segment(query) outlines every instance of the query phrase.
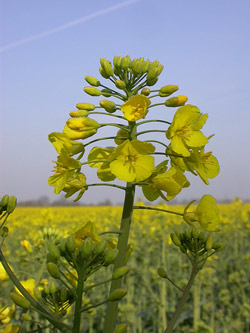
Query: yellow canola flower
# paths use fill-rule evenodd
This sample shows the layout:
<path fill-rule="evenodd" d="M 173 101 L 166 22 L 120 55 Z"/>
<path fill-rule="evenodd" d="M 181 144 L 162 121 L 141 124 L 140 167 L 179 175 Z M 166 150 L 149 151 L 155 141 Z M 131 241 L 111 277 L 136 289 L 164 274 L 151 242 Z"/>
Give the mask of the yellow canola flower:
<path fill-rule="evenodd" d="M 72 118 L 68 119 L 65 126 L 63 130 L 63 132 L 68 138 L 72 140 L 85 139 L 95 134 L 97 131 L 99 124 L 95 120 L 85 117 L 81 117 L 83 118 Z"/>
<path fill-rule="evenodd" d="M 3 333 L 17 333 L 19 332 L 19 328 L 20 328 L 18 325 L 10 324 L 6 326 L 2 332 Z"/>
<path fill-rule="evenodd" d="M 9 279 L 8 275 L 5 270 L 1 262 L 0 263 L 0 281 L 7 281 Z"/>
<path fill-rule="evenodd" d="M 84 151 L 84 147 L 82 143 L 78 142 L 71 141 L 66 134 L 58 132 L 52 132 L 48 137 L 49 140 L 53 145 L 59 155 L 62 154 L 67 154 L 71 156 L 79 153 L 83 153 Z"/>
<path fill-rule="evenodd" d="M 172 200 L 184 187 L 188 187 L 190 184 L 183 173 L 175 168 L 171 167 L 170 169 L 165 172 L 158 175 L 152 179 L 153 183 L 153 187 L 159 191 L 165 191 L 167 195 L 166 194 L 166 199 L 168 200 Z"/>
<path fill-rule="evenodd" d="M 145 118 L 147 111 L 148 106 L 152 103 L 150 101 L 146 96 L 142 95 L 137 95 L 132 97 L 121 106 L 121 110 L 123 113 L 125 118 L 129 121 L 134 122 L 142 118 Z"/>
<path fill-rule="evenodd" d="M 115 175 L 112 174 L 110 168 L 110 157 L 114 150 L 114 148 L 112 147 L 103 148 L 99 147 L 94 147 L 90 152 L 88 156 L 88 158 L 89 166 L 93 168 L 98 168 L 97 175 L 100 180 L 105 181 L 111 181 L 115 179 Z M 94 161 L 96 162 L 91 163 L 89 162 Z M 107 162 L 104 161 L 107 160 Z"/>
<path fill-rule="evenodd" d="M 79 247 L 80 247 L 84 240 L 89 237 L 95 244 L 99 243 L 102 241 L 97 232 L 94 223 L 90 222 L 87 222 L 86 224 L 76 231 L 74 235 L 75 235 L 76 246 Z"/>
<path fill-rule="evenodd" d="M 189 149 L 195 147 L 202 147 L 208 143 L 208 139 L 203 134 L 200 130 L 203 126 L 207 119 L 208 115 L 206 114 L 201 114 L 199 110 L 196 106 L 190 105 L 186 105 L 179 108 L 176 112 L 173 119 L 172 123 L 168 129 L 166 133 L 166 137 L 171 141 L 172 150 L 176 153 L 186 157 L 191 155 Z"/>
<path fill-rule="evenodd" d="M 24 240 L 22 241 L 21 242 L 21 246 L 23 246 L 28 253 L 32 253 L 32 247 L 29 241 L 28 240 Z"/>
<path fill-rule="evenodd" d="M 152 173 L 154 168 L 154 158 L 148 155 L 154 152 L 155 148 L 152 144 L 136 140 L 131 141 L 127 140 L 118 146 L 113 153 L 110 158 L 112 161 L 110 164 L 110 170 L 118 179 L 129 182 L 138 181 L 142 181 L 149 177 Z"/>
<path fill-rule="evenodd" d="M 21 281 L 20 282 L 22 285 L 31 296 L 34 297 L 34 290 L 36 286 L 35 281 L 34 279 L 29 279 Z M 19 290 L 15 287 L 16 292 L 22 295 Z"/>
<path fill-rule="evenodd" d="M 193 212 L 186 212 L 186 211 L 190 204 L 185 208 L 183 217 L 186 222 L 191 225 L 192 225 L 193 222 L 198 222 L 200 225 L 202 229 L 212 232 L 219 231 L 220 216 L 218 207 L 216 205 L 216 200 L 213 196 L 209 195 L 204 195 L 201 199 L 195 211 Z"/>

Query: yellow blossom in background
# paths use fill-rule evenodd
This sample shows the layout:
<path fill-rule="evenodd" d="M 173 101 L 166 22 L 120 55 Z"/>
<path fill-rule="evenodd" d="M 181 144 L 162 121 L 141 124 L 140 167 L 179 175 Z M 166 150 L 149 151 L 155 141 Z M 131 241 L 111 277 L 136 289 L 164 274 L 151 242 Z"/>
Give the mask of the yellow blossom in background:
<path fill-rule="evenodd" d="M 0 263 L 0 281 L 7 281 L 9 279 L 8 275 L 5 270 L 1 262 Z"/>
<path fill-rule="evenodd" d="M 149 99 L 146 96 L 142 95 L 137 95 L 132 97 L 121 106 L 121 110 L 123 113 L 125 118 L 129 121 L 135 122 L 136 121 L 140 119 L 145 117 L 147 113 L 147 109 L 148 107 L 151 103 Z"/>
<path fill-rule="evenodd" d="M 3 308 L 0 307 L 0 323 L 5 324 L 9 323 L 14 317 L 15 315 L 15 308 L 14 303 L 11 307 L 7 307 L 7 306 Z"/>
<path fill-rule="evenodd" d="M 32 248 L 30 242 L 26 240 L 22 240 L 24 241 L 21 241 L 21 246 L 23 246 L 28 253 L 32 253 Z"/>
<path fill-rule="evenodd" d="M 136 140 L 131 141 L 127 140 L 118 146 L 115 150 L 111 157 L 112 161 L 110 164 L 110 170 L 118 179 L 123 180 L 129 182 L 138 181 L 142 181 L 149 177 L 152 173 L 154 168 L 154 158 L 148 155 L 154 152 L 155 148 L 152 144 Z"/>
<path fill-rule="evenodd" d="M 197 107 L 192 105 L 186 105 L 179 108 L 176 112 L 173 119 L 172 123 L 166 132 L 166 136 L 171 142 L 172 149 L 175 153 L 180 154 L 183 156 L 190 156 L 190 152 L 189 149 L 193 147 L 202 147 L 208 143 L 208 139 L 204 136 L 200 130 L 203 126 L 207 119 L 208 115 L 206 114 L 202 115 Z"/>

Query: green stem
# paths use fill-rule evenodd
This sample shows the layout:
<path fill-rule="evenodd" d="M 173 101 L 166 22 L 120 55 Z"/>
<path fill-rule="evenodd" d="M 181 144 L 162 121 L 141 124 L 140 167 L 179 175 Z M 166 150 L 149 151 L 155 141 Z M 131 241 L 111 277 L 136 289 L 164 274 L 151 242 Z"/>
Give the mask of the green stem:
<path fill-rule="evenodd" d="M 82 271 L 80 269 L 78 272 L 78 282 L 76 292 L 76 298 L 74 315 L 74 319 L 72 333 L 78 333 L 80 332 L 81 316 L 82 296 L 83 294 L 84 280 L 84 275 Z"/>
<path fill-rule="evenodd" d="M 109 137 L 104 137 L 93 140 L 85 144 L 84 143 L 84 147 L 85 147 L 93 143 L 100 141 L 112 139 L 122 139 L 126 140 L 128 138 L 126 137 L 119 137 L 111 136 Z"/>
<path fill-rule="evenodd" d="M 183 213 L 181 213 L 173 211 L 162 209 L 153 207 L 143 206 L 135 206 L 132 208 L 137 209 L 145 209 L 159 211 L 163 212 L 177 215 L 182 216 L 183 216 Z"/>
<path fill-rule="evenodd" d="M 124 186 L 114 185 L 116 184 L 102 183 L 95 183 L 91 184 L 87 184 L 82 187 L 86 187 L 101 186 L 106 186 L 118 188 L 123 190 L 127 190 L 126 189 Z"/>
<path fill-rule="evenodd" d="M 70 332 L 71 330 L 70 326 L 67 325 L 61 321 L 60 321 L 54 317 L 39 303 L 32 297 L 22 285 L 17 278 L 8 264 L 1 250 L 0 251 L 0 261 L 2 264 L 4 268 L 10 279 L 20 292 L 30 303 L 35 309 L 38 312 L 43 316 L 52 324 L 61 331 L 64 332 Z"/>
<path fill-rule="evenodd" d="M 161 120 L 144 120 L 146 121 L 142 121 L 138 123 L 137 122 L 137 126 L 147 123 L 154 122 L 166 123 L 165 124 L 171 125 L 171 123 L 167 121 Z"/>
<path fill-rule="evenodd" d="M 177 320 L 182 310 L 184 304 L 187 298 L 192 285 L 193 285 L 194 280 L 199 270 L 198 270 L 197 266 L 197 262 L 195 260 L 192 270 L 187 286 L 186 286 L 182 295 L 182 296 L 179 301 L 175 312 L 164 333 L 171 333 Z"/>
<path fill-rule="evenodd" d="M 120 124 L 111 123 L 108 123 L 104 124 L 99 124 L 99 128 L 101 128 L 107 126 L 111 126 L 119 128 L 124 130 L 125 131 L 129 132 L 129 130 L 126 125 Z"/>
<path fill-rule="evenodd" d="M 147 130 L 137 133 L 137 136 L 140 135 L 148 133 L 153 133 L 151 132 L 156 133 L 157 132 L 166 133 L 166 130 Z"/>
<path fill-rule="evenodd" d="M 127 183 L 127 185 L 124 203 L 121 224 L 120 229 L 121 233 L 119 236 L 118 243 L 117 247 L 119 251 L 118 257 L 116 259 L 114 265 L 114 270 L 122 266 L 124 266 L 128 241 L 133 208 L 135 189 L 135 185 L 131 184 L 132 183 Z M 114 302 L 109 302 L 107 309 L 104 329 L 104 333 L 110 333 L 114 331 L 115 326 L 118 313 L 118 301 Z M 117 280 L 113 280 L 111 284 L 110 293 L 112 293 L 116 289 L 120 288 L 122 283 L 122 278 Z"/>
<path fill-rule="evenodd" d="M 103 301 L 94 305 L 91 305 L 87 307 L 81 309 L 80 312 L 84 312 L 90 309 L 95 308 L 108 302 L 106 299 L 105 301 Z"/>
<path fill-rule="evenodd" d="M 125 117 L 112 114 L 107 112 L 103 112 L 93 111 L 94 112 L 89 112 L 89 115 L 96 114 L 100 114 L 109 116 L 117 118 L 124 120 L 126 120 Z"/>
<path fill-rule="evenodd" d="M 168 148 L 168 145 L 165 144 L 157 140 L 145 140 L 145 142 L 154 142 L 162 145 L 166 148 Z"/>

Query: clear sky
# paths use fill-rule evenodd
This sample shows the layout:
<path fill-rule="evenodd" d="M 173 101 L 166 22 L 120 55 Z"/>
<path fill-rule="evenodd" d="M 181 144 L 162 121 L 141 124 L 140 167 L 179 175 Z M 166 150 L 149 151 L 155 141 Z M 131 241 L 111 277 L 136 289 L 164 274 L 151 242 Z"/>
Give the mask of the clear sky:
<path fill-rule="evenodd" d="M 0 2 L 0 28 L 1 32 L 0 41 L 1 90 L 0 110 L 0 196 L 6 193 L 17 196 L 19 200 L 36 199 L 45 194 L 53 201 L 59 198 L 53 194 L 53 188 L 48 186 L 47 179 L 51 174 L 52 164 L 51 160 L 55 160 L 57 154 L 47 138 L 49 132 L 62 131 L 69 112 L 75 109 L 75 104 L 81 102 L 94 102 L 94 99 L 83 92 L 85 74 L 99 77 L 98 69 L 100 56 L 112 60 L 114 55 L 141 57 L 152 60 L 158 59 L 164 66 L 164 70 L 160 77 L 158 87 L 168 84 L 176 84 L 180 86 L 179 94 L 188 96 L 190 104 L 198 106 L 203 113 L 208 113 L 209 117 L 203 131 L 207 135 L 215 133 L 208 146 L 220 162 L 221 174 L 206 186 L 198 178 L 187 175 L 191 183 L 190 187 L 183 190 L 177 199 L 199 198 L 204 194 L 211 194 L 220 199 L 238 196 L 244 199 L 250 198 L 250 177 L 249 173 L 250 159 L 250 112 L 249 108 L 250 92 L 250 35 L 250 1 L 214 0 L 209 1 L 191 0 L 170 1 L 166 0 L 135 0 L 77 1 L 56 0 L 50 1 L 14 0 Z M 87 203 L 100 201 L 108 198 L 116 202 L 122 202 L 123 194 L 116 189 L 90 188 L 81 199 Z M 163 118 L 171 121 L 174 111 L 164 108 L 158 113 Z M 86 174 L 89 181 L 94 181 L 94 172 Z"/>

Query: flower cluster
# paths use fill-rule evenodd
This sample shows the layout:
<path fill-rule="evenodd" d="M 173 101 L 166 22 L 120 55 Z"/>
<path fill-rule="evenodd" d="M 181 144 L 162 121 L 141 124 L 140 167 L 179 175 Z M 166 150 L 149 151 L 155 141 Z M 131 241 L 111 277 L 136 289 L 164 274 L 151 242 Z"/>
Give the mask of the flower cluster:
<path fill-rule="evenodd" d="M 49 138 L 59 155 L 56 163 L 54 175 L 49 178 L 49 184 L 55 188 L 55 193 L 65 192 L 67 197 L 79 192 L 75 200 L 79 200 L 90 184 L 86 184 L 86 177 L 81 171 L 82 166 L 97 169 L 97 178 L 106 183 L 116 179 L 141 186 L 146 200 L 153 201 L 160 197 L 167 201 L 176 197 L 182 189 L 190 185 L 185 173 L 189 172 L 200 177 L 205 184 L 209 184 L 208 180 L 218 175 L 219 171 L 219 165 L 217 159 L 209 152 L 205 152 L 205 146 L 212 136 L 207 137 L 201 131 L 208 117 L 207 113 L 203 115 L 197 107 L 186 103 L 188 98 L 182 95 L 173 97 L 169 97 L 178 90 L 178 85 L 166 85 L 157 90 L 151 88 L 157 81 L 164 67 L 157 61 L 151 62 L 142 58 L 136 58 L 132 60 L 128 57 L 114 57 L 113 63 L 103 58 L 99 59 L 101 66 L 99 70 L 102 77 L 110 82 L 114 87 L 102 84 L 100 79 L 86 75 L 85 80 L 90 85 L 84 88 L 85 93 L 91 96 L 107 98 L 99 100 L 99 105 L 87 103 L 76 103 L 77 110 L 71 112 L 62 133 L 50 133 Z M 153 106 L 165 108 L 178 108 L 174 114 L 172 122 L 156 119 L 144 120 Z M 114 140 L 115 145 L 105 147 L 95 146 L 89 151 L 86 163 L 79 162 L 88 146 L 103 140 Z M 139 132 L 139 126 L 150 122 L 162 126 L 162 130 L 156 129 Z M 101 128 L 108 126 L 114 129 L 118 127 L 118 131 L 109 137 L 101 137 Z M 98 123 L 93 117 L 100 114 L 105 115 L 115 121 L 112 123 Z M 161 132 L 166 134 L 161 141 L 155 141 L 154 132 Z M 149 139 L 142 141 L 138 140 L 139 135 L 151 133 Z M 163 160 L 160 164 L 155 165 L 155 154 L 161 155 Z M 164 101 L 156 104 L 152 103 L 153 98 L 164 99 Z M 85 140 L 92 136 L 99 134 L 96 139 L 86 142 Z M 157 150 L 163 145 L 165 149 L 162 153 Z M 116 101 L 108 100 L 112 96 Z M 78 141 L 83 139 L 83 143 Z"/>

